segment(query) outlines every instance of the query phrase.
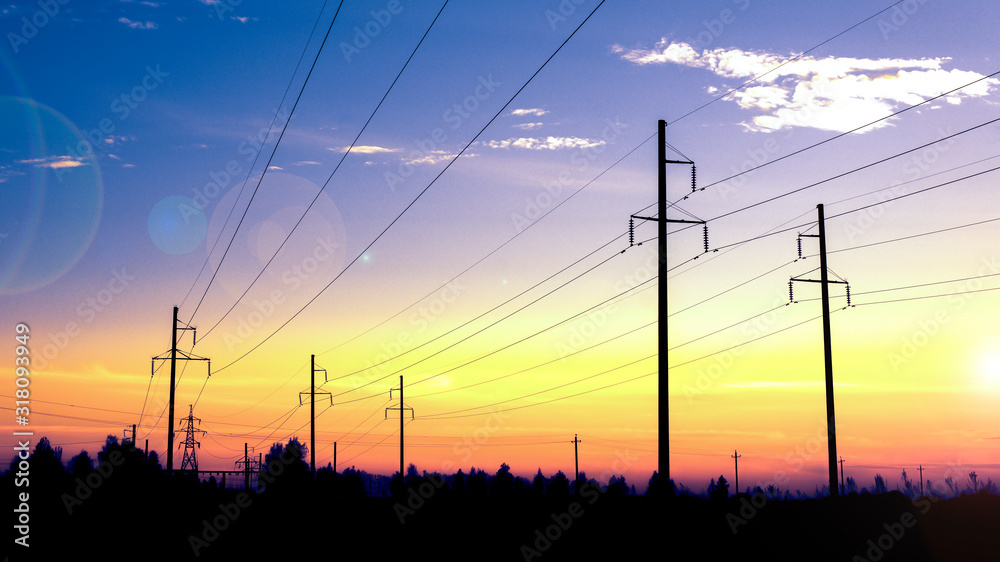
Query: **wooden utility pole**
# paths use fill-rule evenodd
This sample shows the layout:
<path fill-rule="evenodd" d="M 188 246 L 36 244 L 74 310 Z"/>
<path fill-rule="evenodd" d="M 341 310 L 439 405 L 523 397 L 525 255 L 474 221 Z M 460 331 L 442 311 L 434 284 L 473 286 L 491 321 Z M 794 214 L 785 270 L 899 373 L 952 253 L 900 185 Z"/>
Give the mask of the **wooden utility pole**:
<path fill-rule="evenodd" d="M 839 461 L 840 465 L 841 487 L 841 493 L 845 493 L 846 489 L 846 488 L 844 480 L 844 470 L 843 466 L 844 460 L 841 456 Z"/>
<path fill-rule="evenodd" d="M 577 490 L 579 487 L 579 480 L 580 478 L 579 473 L 578 450 L 578 444 L 582 442 L 578 438 L 577 434 L 575 434 L 573 443 L 574 445 L 575 467 L 575 486 Z"/>
<path fill-rule="evenodd" d="M 832 343 L 830 318 L 829 285 L 834 283 L 847 285 L 847 302 L 850 307 L 850 287 L 845 280 L 834 281 L 829 279 L 829 269 L 827 263 L 827 254 L 825 228 L 824 206 L 820 203 L 817 207 L 818 213 L 818 235 L 800 235 L 800 237 L 815 237 L 819 239 L 820 273 L 820 280 L 793 278 L 789 281 L 790 301 L 794 301 L 792 293 L 792 281 L 821 283 L 822 318 L 824 339 L 824 353 L 827 427 L 828 439 L 828 468 L 830 496 L 834 497 L 838 496 L 836 433 L 834 398 Z"/>
<path fill-rule="evenodd" d="M 922 473 L 923 469 L 921 464 L 918 468 L 920 480 L 920 493 L 922 498 L 924 495 L 923 480 Z"/>
<path fill-rule="evenodd" d="M 176 378 L 176 365 L 179 353 L 182 360 L 208 361 L 208 376 L 211 377 L 211 368 L 209 359 L 178 350 L 177 344 L 178 338 L 178 330 L 192 330 L 196 335 L 195 328 L 185 324 L 185 327 L 178 328 L 178 307 L 174 306 L 173 311 L 171 346 L 168 357 L 153 357 L 152 362 L 170 360 L 170 370 L 169 409 L 167 434 L 167 473 L 172 474 L 173 470 L 174 415 Z M 155 371 L 151 364 L 151 376 Z"/>
<path fill-rule="evenodd" d="M 337 443 L 335 440 L 334 445 L 333 467 L 333 471 L 335 475 L 337 472 Z"/>
<path fill-rule="evenodd" d="M 666 192 L 666 164 L 685 164 L 694 166 L 694 162 L 685 160 L 668 160 L 666 156 L 666 120 L 658 120 L 658 142 L 657 161 L 658 183 L 658 214 L 656 218 L 634 215 L 630 216 L 630 226 L 633 219 L 658 221 L 658 276 L 659 280 L 658 295 L 658 404 L 658 473 L 665 486 L 670 486 L 669 451 L 669 403 L 668 360 L 667 269 L 667 223 L 696 224 L 705 225 L 705 221 L 675 220 L 666 218 L 667 209 Z M 707 229 L 705 235 L 705 251 L 708 251 Z"/>
<path fill-rule="evenodd" d="M 738 459 L 741 458 L 741 455 L 738 455 L 736 450 L 734 450 L 734 454 L 731 456 L 734 460 L 735 481 L 734 496 L 738 495 L 740 490 L 738 482 Z"/>
<path fill-rule="evenodd" d="M 175 385 L 177 350 L 177 326 L 178 306 L 173 308 L 172 333 L 172 341 L 170 353 L 170 377 L 169 400 L 168 435 L 167 454 L 167 473 L 173 475 L 173 443 L 174 421 Z"/>
<path fill-rule="evenodd" d="M 316 373 L 322 371 L 326 382 L 326 370 L 322 368 L 317 368 L 315 362 L 315 354 L 311 356 L 310 381 L 310 388 L 308 392 L 310 404 L 310 464 L 312 477 L 315 478 L 316 470 L 315 447 L 315 420 L 316 416 L 315 409 L 315 399 L 317 394 L 330 396 L 331 406 L 332 406 L 332 394 L 329 392 L 316 392 L 315 377 Z M 302 402 L 302 395 L 307 393 L 300 392 L 300 406 Z"/>
<path fill-rule="evenodd" d="M 400 475 L 401 481 L 405 482 L 404 463 L 404 410 L 411 410 L 411 419 L 414 419 L 414 413 L 412 408 L 405 406 L 403 395 L 403 376 L 400 374 L 400 387 L 397 389 L 390 389 L 390 401 L 392 398 L 392 390 L 398 390 L 400 398 L 399 407 L 394 407 L 386 408 L 386 420 L 387 418 L 387 412 L 390 410 L 400 410 Z"/>

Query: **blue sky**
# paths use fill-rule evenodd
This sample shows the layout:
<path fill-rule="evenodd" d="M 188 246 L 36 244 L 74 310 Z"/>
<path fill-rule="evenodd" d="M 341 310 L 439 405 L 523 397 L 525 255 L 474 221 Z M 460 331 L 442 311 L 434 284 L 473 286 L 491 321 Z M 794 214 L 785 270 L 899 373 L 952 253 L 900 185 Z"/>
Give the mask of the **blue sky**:
<path fill-rule="evenodd" d="M 667 119 L 669 143 L 697 162 L 700 186 L 717 181 L 998 71 L 992 45 L 1000 8 L 986 1 L 901 3 L 834 39 L 892 2 L 814 3 L 741 0 L 605 3 L 506 109 L 501 108 L 596 6 L 594 1 L 450 3 L 302 224 L 233 313 L 221 319 L 277 249 L 336 166 L 442 6 L 413 2 L 345 2 L 233 245 L 206 295 L 205 290 L 281 131 L 272 130 L 252 171 L 255 149 L 276 115 L 284 125 L 338 4 L 269 2 L 185 1 L 21 2 L 0 4 L 3 47 L 0 110 L 4 123 L 0 179 L 5 215 L 0 250 L 4 317 L 34 322 L 43 362 L 38 369 L 52 371 L 52 401 L 64 405 L 82 380 L 99 381 L 85 391 L 89 405 L 156 417 L 147 362 L 168 345 L 170 307 L 181 306 L 181 318 L 199 326 L 198 354 L 212 357 L 216 369 L 241 357 L 315 297 L 321 295 L 275 337 L 205 385 L 201 416 L 207 423 L 252 407 L 239 423 L 260 427 L 295 405 L 297 389 L 284 385 L 310 354 L 337 347 L 338 374 L 364 367 L 383 350 L 426 342 L 521 292 L 625 232 L 629 215 L 655 202 L 655 120 Z M 998 79 L 990 78 L 951 96 L 696 194 L 682 207 L 705 220 L 996 118 Z M 993 124 L 916 153 L 709 224 L 713 247 L 813 220 L 818 202 L 838 213 L 995 166 L 998 130 Z M 845 252 L 833 268 L 858 292 L 974 276 L 996 253 L 989 225 L 951 237 L 895 244 L 888 253 Z M 996 218 L 995 179 L 988 175 L 843 218 L 828 226 L 833 250 Z M 624 254 L 469 343 L 464 352 L 425 364 L 428 373 L 449 368 L 611 297 L 647 272 L 653 244 Z M 778 358 L 746 364 L 698 395 L 713 405 L 696 414 L 681 389 L 695 387 L 705 363 L 677 368 L 678 428 L 684 436 L 722 433 L 703 412 L 736 412 L 726 389 L 770 385 L 794 392 L 813 344 L 776 335 Z M 795 234 L 790 232 L 679 267 L 671 283 L 672 311 L 795 259 Z M 644 409 L 616 406 L 597 422 L 584 413 L 603 396 L 596 390 L 575 408 L 552 407 L 510 429 L 516 436 L 591 431 L 595 436 L 644 443 L 643 470 L 655 464 L 655 418 Z M 468 381 L 558 356 L 570 341 L 598 342 L 656 319 L 654 290 L 631 297 L 606 321 L 591 315 L 526 345 L 516 356 L 464 376 Z M 787 295 L 787 279 L 816 267 L 794 264 L 671 324 L 673 342 L 711 332 L 772 306 Z M 959 314 L 939 301 L 887 318 L 857 313 L 845 346 L 892 372 L 892 355 L 937 312 Z M 646 330 L 605 355 L 508 388 L 469 395 L 464 406 L 524 395 L 572 377 L 591 364 L 614 366 L 655 352 L 655 330 Z M 814 312 L 798 311 L 676 352 L 680 363 L 806 319 Z M 955 336 L 978 337 L 974 351 L 940 338 L 941 357 L 992 356 L 980 315 L 953 322 Z M 393 220 L 499 111 L 496 120 L 371 249 L 326 291 L 325 286 Z M 655 376 L 604 393 L 647 406 L 655 404 Z M 671 237 L 671 266 L 701 251 L 701 229 Z M 755 443 L 780 462 L 767 420 L 761 427 L 718 439 Z M 560 203 L 564 205 L 443 291 L 435 290 Z M 906 379 L 927 393 L 947 384 L 931 371 L 917 371 Z M 672 199 L 689 191 L 689 169 L 679 166 L 669 170 Z M 58 427 L 80 441 L 104 439 L 105 426 Z M 552 283 L 558 284 L 624 247 L 621 239 Z M 781 63 L 788 63 L 743 89 L 696 109 Z M 457 422 L 426 434 L 464 435 L 473 430 Z M 343 418 L 353 426 L 374 407 L 365 402 Z M 605 384 L 656 370 L 654 359 Z M 197 398 L 202 384 L 181 384 L 182 401 Z M 423 407 L 427 414 L 458 409 L 451 402 Z M 798 424 L 775 429 L 794 444 Z M 652 224 L 643 224 L 638 239 L 656 236 Z M 144 433 L 160 438 L 165 418 Z M 217 438 L 235 450 L 244 437 Z M 689 455 L 715 454 L 687 442 Z M 877 455 L 866 440 L 855 455 Z M 850 384 L 873 385 L 871 372 Z M 633 148 L 633 154 L 587 186 Z M 876 379 L 890 389 L 903 381 Z M 396 379 L 372 387 L 386 392 Z"/>

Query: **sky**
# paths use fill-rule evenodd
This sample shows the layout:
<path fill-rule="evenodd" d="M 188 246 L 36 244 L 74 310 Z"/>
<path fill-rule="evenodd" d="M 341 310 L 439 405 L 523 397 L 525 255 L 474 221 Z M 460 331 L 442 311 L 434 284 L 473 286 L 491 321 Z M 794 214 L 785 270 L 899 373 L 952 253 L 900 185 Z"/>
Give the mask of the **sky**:
<path fill-rule="evenodd" d="M 396 1 L 271 3 L 227 0 L 1 3 L 0 146 L 0 287 L 4 329 L 29 326 L 30 430 L 64 448 L 64 460 L 137 423 L 138 440 L 162 454 L 166 448 L 170 332 L 173 306 L 179 307 L 181 351 L 203 361 L 178 362 L 175 418 L 197 417 L 200 468 L 231 471 L 247 445 L 259 453 L 293 436 L 309 441 L 310 357 L 316 358 L 317 463 L 356 468 L 390 475 L 399 465 L 399 391 L 403 376 L 406 462 L 429 472 L 510 467 L 515 474 L 573 472 L 576 436 L 580 470 L 602 482 L 619 473 L 642 490 L 657 467 L 657 392 L 669 392 L 671 477 L 696 491 L 721 474 L 731 481 L 738 453 L 741 488 L 761 483 L 812 492 L 827 481 L 823 337 L 819 285 L 789 279 L 818 279 L 818 205 L 823 205 L 831 280 L 831 318 L 838 446 L 846 475 L 869 487 L 876 472 L 896 484 L 902 470 L 934 480 L 1000 479 L 995 401 L 1000 397 L 1000 335 L 992 331 L 1000 294 L 999 204 L 995 196 L 1000 82 L 993 48 L 1000 7 L 988 1 L 802 2 L 749 0 L 603 2 L 587 0 L 497 3 Z M 709 253 L 702 227 L 671 226 L 668 246 L 669 388 L 658 386 L 656 227 L 639 219 L 629 246 L 629 216 L 656 214 L 656 132 L 664 119 L 670 159 L 696 162 L 695 192 L 690 165 L 667 165 L 669 218 L 707 221 Z M 0 349 L 6 380 L 3 432 L 13 445 L 17 340 Z"/>

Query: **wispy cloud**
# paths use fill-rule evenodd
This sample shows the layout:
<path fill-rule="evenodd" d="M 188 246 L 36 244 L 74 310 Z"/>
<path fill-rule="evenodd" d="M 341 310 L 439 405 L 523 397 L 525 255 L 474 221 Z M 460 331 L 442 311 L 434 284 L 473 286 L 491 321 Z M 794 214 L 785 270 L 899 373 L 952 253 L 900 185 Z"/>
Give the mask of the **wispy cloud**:
<path fill-rule="evenodd" d="M 544 109 L 536 108 L 529 108 L 527 109 L 516 109 L 511 112 L 511 115 L 520 116 L 528 115 L 541 116 L 550 112 Z"/>
<path fill-rule="evenodd" d="M 353 148 L 347 147 L 342 147 L 328 148 L 331 150 L 342 153 L 347 152 L 349 148 L 352 153 L 368 154 L 385 153 L 391 153 L 398 152 L 402 149 L 394 148 L 388 148 L 376 146 L 368 146 L 363 145 L 359 146 L 354 146 Z"/>
<path fill-rule="evenodd" d="M 671 42 L 664 38 L 651 49 L 628 49 L 617 44 L 611 49 L 623 59 L 639 66 L 667 64 L 706 69 L 724 79 L 733 79 L 737 83 L 721 85 L 727 90 L 749 79 L 767 73 L 751 85 L 733 92 L 726 99 L 758 114 L 742 124 L 749 130 L 769 132 L 796 126 L 843 132 L 850 130 L 863 123 L 885 117 L 906 106 L 911 105 L 984 77 L 976 72 L 945 68 L 950 58 L 909 59 L 870 59 L 843 57 L 814 58 L 806 56 L 792 61 L 791 56 L 759 51 L 746 51 L 735 48 L 698 51 L 686 42 Z M 951 104 L 960 104 L 964 98 L 986 97 L 1000 84 L 1000 80 L 989 78 L 944 98 Z M 861 131 L 867 132 L 891 125 L 887 119 Z M 706 89 L 712 95 L 720 90 L 715 84 Z"/>
<path fill-rule="evenodd" d="M 62 156 L 54 156 L 43 158 L 39 158 L 23 160 L 18 160 L 17 163 L 32 165 L 32 166 L 52 169 L 71 168 L 89 165 L 89 163 L 82 158 L 78 158 L 71 156 L 66 155 Z"/>
<path fill-rule="evenodd" d="M 156 23 L 147 21 L 143 23 L 144 22 L 139 22 L 133 21 L 125 17 L 121 17 L 118 21 L 124 24 L 128 27 L 132 29 L 157 29 L 158 25 Z"/>
<path fill-rule="evenodd" d="M 456 157 L 457 153 L 441 150 L 434 150 L 417 157 L 410 158 L 403 161 L 407 164 L 435 164 L 444 161 L 450 160 Z M 464 157 L 475 157 L 477 154 L 466 152 L 461 155 Z"/>
<path fill-rule="evenodd" d="M 544 124 L 539 122 L 533 123 L 524 123 L 513 125 L 514 128 L 525 130 L 530 130 L 535 129 L 542 126 Z"/>
<path fill-rule="evenodd" d="M 487 141 L 480 144 L 489 148 L 500 149 L 517 148 L 529 150 L 554 150 L 572 148 L 584 148 L 605 145 L 607 141 L 575 137 L 557 137 L 549 136 L 541 139 L 537 138 L 515 138 L 503 140 Z"/>
<path fill-rule="evenodd" d="M 321 165 L 321 163 L 316 161 L 300 161 L 295 163 L 295 165 Z"/>

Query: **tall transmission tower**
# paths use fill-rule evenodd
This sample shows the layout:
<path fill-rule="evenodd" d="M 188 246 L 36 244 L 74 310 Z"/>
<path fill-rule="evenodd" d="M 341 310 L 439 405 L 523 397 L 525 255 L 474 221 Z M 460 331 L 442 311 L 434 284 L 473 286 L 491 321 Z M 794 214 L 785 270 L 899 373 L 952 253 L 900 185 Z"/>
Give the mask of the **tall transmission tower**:
<path fill-rule="evenodd" d="M 196 448 L 200 448 L 200 443 L 195 438 L 195 433 L 207 433 L 203 430 L 195 429 L 195 421 L 201 422 L 200 418 L 193 417 L 193 405 L 189 405 L 189 416 L 180 422 L 184 429 L 185 434 L 185 438 L 183 442 L 184 450 L 183 458 L 181 466 L 181 471 L 190 470 L 196 472 L 198 471 L 198 466 L 196 454 Z"/>

